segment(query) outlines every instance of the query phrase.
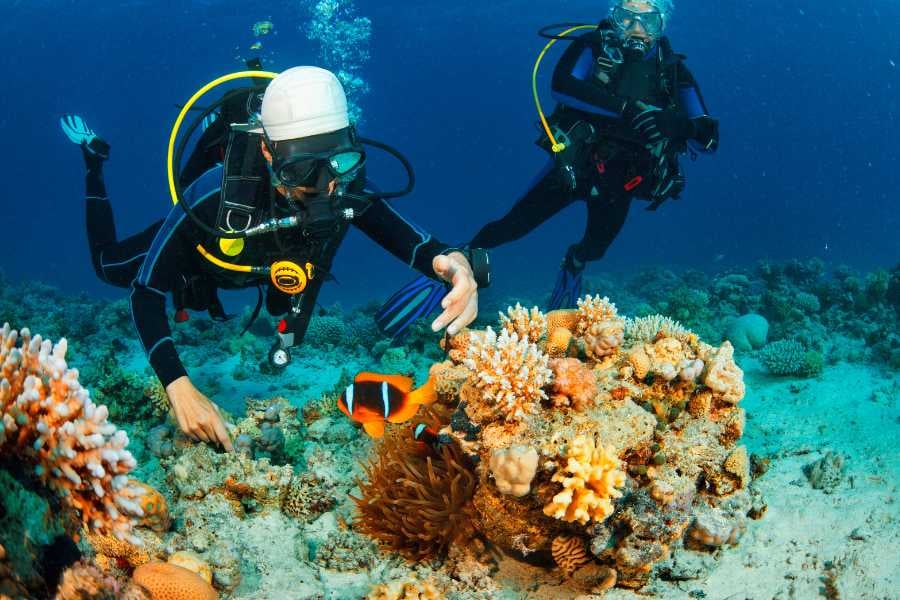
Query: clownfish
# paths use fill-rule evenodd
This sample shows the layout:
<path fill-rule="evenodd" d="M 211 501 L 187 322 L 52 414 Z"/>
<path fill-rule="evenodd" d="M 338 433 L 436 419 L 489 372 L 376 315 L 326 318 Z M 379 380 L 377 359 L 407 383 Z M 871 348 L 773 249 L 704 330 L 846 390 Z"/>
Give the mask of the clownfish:
<path fill-rule="evenodd" d="M 436 399 L 436 393 L 431 379 L 418 389 L 413 390 L 413 381 L 409 377 L 364 372 L 357 375 L 353 383 L 348 386 L 337 401 L 338 408 L 354 421 L 359 422 L 371 437 L 378 438 L 384 434 L 385 422 L 402 423 L 414 417 L 421 405 L 433 403 Z"/>
<path fill-rule="evenodd" d="M 433 428 L 424 423 L 418 423 L 412 429 L 412 436 L 415 441 L 420 443 L 422 449 L 430 451 L 439 451 L 444 446 L 450 443 L 450 437 L 445 435 L 440 434 Z"/>

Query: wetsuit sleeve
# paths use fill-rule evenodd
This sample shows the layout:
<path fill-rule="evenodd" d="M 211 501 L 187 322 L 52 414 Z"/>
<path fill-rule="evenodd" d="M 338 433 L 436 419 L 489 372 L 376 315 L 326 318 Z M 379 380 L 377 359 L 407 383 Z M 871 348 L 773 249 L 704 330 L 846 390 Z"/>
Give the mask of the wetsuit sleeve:
<path fill-rule="evenodd" d="M 697 152 L 710 153 L 715 152 L 719 143 L 719 135 L 718 120 L 711 117 L 699 86 L 690 70 L 680 61 L 678 67 L 678 102 L 681 109 L 694 124 L 695 133 L 688 142 L 691 148 Z"/>
<path fill-rule="evenodd" d="M 629 100 L 610 92 L 606 86 L 590 79 L 595 58 L 593 50 L 586 38 L 582 37 L 571 43 L 559 61 L 553 73 L 552 88 L 554 98 L 564 105 L 591 113 L 616 117 L 621 116 Z"/>
<path fill-rule="evenodd" d="M 166 296 L 197 274 L 193 254 L 200 235 L 180 207 L 173 207 L 161 226 L 152 242 L 139 272 L 133 283 L 130 299 L 134 323 L 152 368 L 164 386 L 187 373 L 180 359 L 173 340 L 166 310 Z M 204 184 L 218 181 L 216 173 L 211 171 L 186 190 L 184 196 L 194 209 L 202 214 L 218 202 L 218 188 L 203 190 Z"/>
<path fill-rule="evenodd" d="M 429 277 L 435 276 L 431 263 L 435 257 L 453 250 L 452 247 L 439 241 L 421 228 L 402 216 L 386 200 L 377 200 L 353 220 L 353 224 L 371 239 L 399 259 L 406 263 L 412 268 Z"/>

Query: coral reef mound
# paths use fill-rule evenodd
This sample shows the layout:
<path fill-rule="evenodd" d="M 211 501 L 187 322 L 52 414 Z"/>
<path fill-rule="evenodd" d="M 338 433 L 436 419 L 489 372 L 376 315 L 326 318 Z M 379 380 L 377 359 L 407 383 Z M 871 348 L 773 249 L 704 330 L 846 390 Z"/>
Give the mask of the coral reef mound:
<path fill-rule="evenodd" d="M 541 314 L 516 307 L 501 316 L 502 332 L 465 330 L 446 343 L 451 360 L 431 368 L 451 417 L 437 434 L 451 443 L 443 451 L 457 465 L 468 456 L 476 482 L 472 495 L 473 522 L 482 539 L 533 564 L 556 562 L 582 592 L 617 586 L 640 589 L 649 581 L 654 565 L 667 557 L 672 549 L 700 539 L 700 551 L 737 542 L 751 507 L 747 450 L 737 445 L 744 428 L 744 412 L 738 405 L 744 394 L 743 373 L 734 361 L 730 342 L 714 348 L 680 325 L 659 315 L 632 321 L 619 316 L 609 299 L 589 296 L 579 301 L 579 310 Z M 408 466 L 414 451 L 395 442 L 380 451 L 379 461 L 369 468 L 369 484 L 362 486 L 363 529 L 415 557 L 431 553 L 419 538 L 427 528 L 420 523 L 423 490 L 440 495 L 439 479 L 468 481 L 469 472 L 435 471 L 431 458 L 415 468 Z M 729 535 L 704 535 L 704 521 L 723 520 Z M 432 514 L 446 520 L 446 509 Z M 404 504 L 406 515 L 394 514 Z M 462 538 L 442 538 L 452 544 Z"/>

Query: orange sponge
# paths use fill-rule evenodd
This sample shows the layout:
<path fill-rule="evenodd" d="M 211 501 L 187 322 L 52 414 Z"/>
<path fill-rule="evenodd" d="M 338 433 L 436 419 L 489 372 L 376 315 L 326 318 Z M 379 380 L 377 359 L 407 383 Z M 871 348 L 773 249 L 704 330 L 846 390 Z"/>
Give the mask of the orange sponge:
<path fill-rule="evenodd" d="M 133 581 L 145 588 L 153 600 L 218 600 L 218 595 L 212 586 L 205 581 L 197 574 L 187 569 L 168 563 L 152 562 L 141 565 L 133 571 Z"/>

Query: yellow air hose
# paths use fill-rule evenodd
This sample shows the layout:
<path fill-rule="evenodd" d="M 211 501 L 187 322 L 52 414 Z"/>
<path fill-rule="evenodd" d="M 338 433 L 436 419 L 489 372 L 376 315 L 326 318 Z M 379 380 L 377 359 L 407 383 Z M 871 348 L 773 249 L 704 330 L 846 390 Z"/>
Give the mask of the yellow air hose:
<path fill-rule="evenodd" d="M 532 79 L 532 87 L 533 95 L 539 117 L 542 125 L 552 145 L 551 148 L 554 153 L 562 152 L 566 148 L 565 144 L 557 141 L 550 128 L 549 124 L 543 111 L 537 87 L 537 78 L 540 66 L 545 55 L 555 43 L 560 40 L 554 38 L 549 41 L 538 55 L 534 65 Z M 564 37 L 577 30 L 588 29 L 597 30 L 597 25 L 579 25 L 567 29 L 560 33 L 557 37 Z"/>
<path fill-rule="evenodd" d="M 178 198 L 174 170 L 174 156 L 177 136 L 187 114 L 198 100 L 211 90 L 225 83 L 242 78 L 255 78 L 274 79 L 278 73 L 252 70 L 231 73 L 220 77 L 206 84 L 195 93 L 182 108 L 174 124 L 170 134 L 167 153 L 167 174 L 169 191 L 174 205 L 178 203 Z M 199 253 L 210 262 L 223 269 L 241 272 L 254 272 L 258 269 L 248 265 L 237 265 L 220 260 L 205 249 L 202 244 L 198 244 L 196 248 Z"/>

